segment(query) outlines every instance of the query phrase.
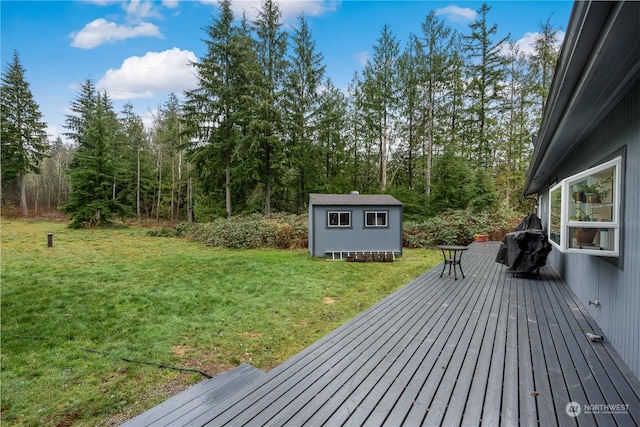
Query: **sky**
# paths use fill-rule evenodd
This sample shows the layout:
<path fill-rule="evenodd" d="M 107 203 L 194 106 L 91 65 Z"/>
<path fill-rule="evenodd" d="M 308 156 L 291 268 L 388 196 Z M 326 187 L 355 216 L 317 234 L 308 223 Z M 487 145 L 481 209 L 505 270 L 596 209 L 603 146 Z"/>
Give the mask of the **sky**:
<path fill-rule="evenodd" d="M 11 62 L 14 51 L 18 53 L 33 95 L 48 126 L 47 131 L 52 139 L 66 131 L 63 126 L 71 103 L 78 95 L 80 84 L 90 77 L 100 91 L 108 91 L 117 112 L 121 111 L 123 103 L 130 102 L 146 124 L 150 124 L 155 113 L 173 91 L 181 100 L 184 91 L 196 87 L 196 80 L 191 63 L 202 57 L 206 51 L 204 29 L 218 14 L 217 0 L 166 0 L 160 1 L 126 0 L 41 1 L 27 0 L 0 0 L 0 55 L 3 74 Z M 475 20 L 482 1 L 388 0 L 280 0 L 285 28 L 289 30 L 298 25 L 298 16 L 303 12 L 316 44 L 316 50 L 323 55 L 327 75 L 338 88 L 346 89 L 356 71 L 360 71 L 370 58 L 384 25 L 388 25 L 403 50 L 410 34 L 421 35 L 421 23 L 432 10 L 453 29 L 469 35 L 469 24 Z M 567 0 L 543 1 L 486 1 L 491 8 L 487 21 L 498 26 L 496 41 L 509 35 L 526 52 L 542 24 L 548 20 L 564 37 L 573 3 Z M 244 12 L 250 20 L 255 18 L 261 0 L 234 0 L 232 4 L 237 18 Z"/>

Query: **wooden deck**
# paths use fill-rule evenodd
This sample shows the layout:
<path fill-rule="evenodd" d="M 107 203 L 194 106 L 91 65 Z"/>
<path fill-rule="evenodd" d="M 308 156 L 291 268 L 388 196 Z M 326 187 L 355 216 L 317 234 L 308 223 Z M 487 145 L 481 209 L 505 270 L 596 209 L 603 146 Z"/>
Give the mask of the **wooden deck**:
<path fill-rule="evenodd" d="M 590 342 L 584 333 L 603 334 L 593 320 L 564 283 L 550 268 L 543 268 L 538 279 L 512 277 L 505 266 L 494 262 L 497 243 L 475 243 L 463 256 L 462 265 L 466 278 L 454 280 L 453 275 L 439 277 L 443 265 L 434 268 L 268 373 L 263 373 L 245 366 L 238 368 L 239 385 L 232 381 L 234 371 L 200 384 L 130 421 L 126 426 L 240 426 L 244 425 L 295 426 L 353 426 L 524 425 L 634 426 L 640 424 L 640 383 L 608 342 Z M 574 417 L 567 415 L 567 404 L 576 402 L 581 413 Z"/>

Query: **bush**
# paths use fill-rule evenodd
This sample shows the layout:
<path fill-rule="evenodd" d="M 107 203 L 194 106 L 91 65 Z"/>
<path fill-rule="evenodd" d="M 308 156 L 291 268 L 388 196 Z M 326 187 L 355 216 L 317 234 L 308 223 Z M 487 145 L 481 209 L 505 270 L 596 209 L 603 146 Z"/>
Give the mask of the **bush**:
<path fill-rule="evenodd" d="M 168 228 L 169 227 L 164 227 L 160 229 L 156 229 L 147 231 L 147 235 L 153 237 L 175 237 L 178 235 L 176 229 Z"/>
<path fill-rule="evenodd" d="M 207 246 L 240 249 L 270 248 L 287 249 L 300 249 L 308 247 L 308 220 L 307 215 L 277 214 L 268 219 L 259 213 L 230 219 L 219 219 L 206 223 L 181 223 L 172 231 L 173 235 L 201 242 Z M 505 208 L 501 208 L 495 211 L 476 212 L 471 209 L 449 211 L 423 221 L 403 221 L 403 246 L 409 248 L 433 247 L 440 244 L 468 244 L 473 241 L 475 234 L 489 234 L 492 240 L 501 240 L 505 233 L 512 231 L 521 219 L 521 214 L 515 213 Z M 156 235 L 169 236 L 171 231 L 159 230 Z"/>
<path fill-rule="evenodd" d="M 505 234 L 513 230 L 520 220 L 520 214 L 516 213 L 504 208 L 491 212 L 476 212 L 470 209 L 447 211 L 437 216 L 421 222 L 413 221 L 405 221 L 403 227 L 403 245 L 408 248 L 415 248 L 432 247 L 442 244 L 457 244 L 466 245 L 472 242 L 475 234 L 489 234 L 491 240 L 501 240 Z"/>
<path fill-rule="evenodd" d="M 284 249 L 307 248 L 308 230 L 307 217 L 287 214 L 278 214 L 268 218 L 258 214 L 239 217 L 230 219 L 217 219 L 211 222 L 202 224 L 180 224 L 176 229 L 176 235 L 202 242 L 208 246 L 241 249 L 251 249 L 264 247 Z"/>

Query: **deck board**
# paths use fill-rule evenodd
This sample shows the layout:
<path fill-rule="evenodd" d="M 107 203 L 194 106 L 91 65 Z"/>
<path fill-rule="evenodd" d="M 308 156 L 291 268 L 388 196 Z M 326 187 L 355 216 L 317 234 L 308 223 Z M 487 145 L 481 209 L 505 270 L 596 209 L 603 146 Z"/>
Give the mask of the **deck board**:
<path fill-rule="evenodd" d="M 262 374 L 250 385 L 220 399 L 209 399 L 200 407 L 185 406 L 166 418 L 166 425 L 217 426 L 324 426 L 511 425 L 638 425 L 640 383 L 608 342 L 592 344 L 585 336 L 586 332 L 602 334 L 592 318 L 554 271 L 546 266 L 536 278 L 515 277 L 494 260 L 499 246 L 492 242 L 473 244 L 463 257 L 464 279 L 454 280 L 454 276 L 439 277 L 442 263 L 266 374 Z M 629 404 L 629 411 L 621 414 L 581 414 L 575 418 L 569 417 L 564 409 L 570 401 L 586 404 Z M 172 413 L 170 400 L 163 404 L 167 414 Z"/>

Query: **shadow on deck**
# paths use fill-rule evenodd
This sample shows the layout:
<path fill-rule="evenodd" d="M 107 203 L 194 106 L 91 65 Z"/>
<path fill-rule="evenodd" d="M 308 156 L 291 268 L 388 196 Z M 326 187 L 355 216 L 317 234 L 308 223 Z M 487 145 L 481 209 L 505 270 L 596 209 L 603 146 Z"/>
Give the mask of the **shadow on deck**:
<path fill-rule="evenodd" d="M 505 266 L 494 262 L 498 243 L 474 243 L 464 255 L 462 263 L 466 278 L 439 277 L 443 265 L 437 266 L 271 371 L 264 373 L 246 365 L 195 386 L 128 422 L 125 426 L 213 426 L 270 425 L 274 426 L 445 425 L 542 425 L 607 425 L 630 426 L 640 424 L 640 383 L 609 342 L 590 342 L 585 333 L 603 334 L 597 325 L 560 277 L 546 266 L 537 278 L 512 277 Z"/>

